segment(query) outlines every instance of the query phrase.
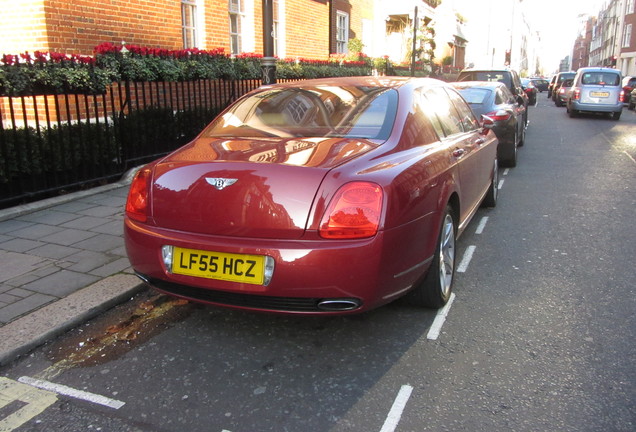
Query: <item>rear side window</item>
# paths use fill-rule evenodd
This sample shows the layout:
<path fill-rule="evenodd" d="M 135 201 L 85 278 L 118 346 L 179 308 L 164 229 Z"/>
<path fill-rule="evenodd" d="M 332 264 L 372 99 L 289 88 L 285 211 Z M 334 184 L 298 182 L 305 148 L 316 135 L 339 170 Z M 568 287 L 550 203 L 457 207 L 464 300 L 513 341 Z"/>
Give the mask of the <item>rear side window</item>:
<path fill-rule="evenodd" d="M 450 89 L 446 89 L 446 93 L 447 92 L 461 119 L 461 122 L 463 126 L 463 130 L 466 132 L 475 130 L 479 128 L 479 124 L 470 108 L 457 92 Z"/>
<path fill-rule="evenodd" d="M 620 82 L 620 78 L 618 74 L 609 72 L 587 72 L 582 74 L 581 83 L 584 85 L 604 85 L 617 86 Z"/>
<path fill-rule="evenodd" d="M 439 136 L 449 136 L 464 132 L 463 129 L 462 121 L 447 94 L 442 88 L 433 88 L 426 91 L 424 95 L 427 101 L 425 104 L 427 114 L 431 117 L 435 117 L 438 119 L 442 134 Z M 435 120 L 431 119 L 433 124 L 435 125 Z"/>

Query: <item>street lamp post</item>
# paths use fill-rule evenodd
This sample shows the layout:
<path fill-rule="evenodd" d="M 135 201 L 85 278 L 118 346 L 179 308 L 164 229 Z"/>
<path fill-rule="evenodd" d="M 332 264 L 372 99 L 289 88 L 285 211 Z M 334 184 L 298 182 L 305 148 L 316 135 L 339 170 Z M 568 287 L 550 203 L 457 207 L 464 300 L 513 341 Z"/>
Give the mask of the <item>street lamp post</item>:
<path fill-rule="evenodd" d="M 415 76 L 416 58 L 417 51 L 416 50 L 417 28 L 418 26 L 418 8 L 416 5 L 414 10 L 413 29 L 413 37 L 412 48 L 411 71 L 411 76 L 413 77 Z"/>
<path fill-rule="evenodd" d="M 276 62 L 274 56 L 274 36 L 273 13 L 273 0 L 263 0 L 263 34 L 264 54 L 261 65 L 262 71 L 262 85 L 276 84 Z"/>

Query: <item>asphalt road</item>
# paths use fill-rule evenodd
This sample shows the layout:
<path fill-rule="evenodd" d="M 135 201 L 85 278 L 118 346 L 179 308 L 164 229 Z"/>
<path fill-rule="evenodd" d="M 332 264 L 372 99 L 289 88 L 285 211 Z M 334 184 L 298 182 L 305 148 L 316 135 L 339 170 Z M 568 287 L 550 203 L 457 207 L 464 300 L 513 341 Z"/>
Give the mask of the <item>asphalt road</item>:
<path fill-rule="evenodd" d="M 633 222 L 636 203 L 636 113 L 625 110 L 619 122 L 595 117 L 570 118 L 541 94 L 537 107 L 531 107 L 526 145 L 520 149 L 518 167 L 500 172 L 500 194 L 497 208 L 480 210 L 459 242 L 461 262 L 455 285 L 455 296 L 442 326 L 437 312 L 409 307 L 398 302 L 363 315 L 335 318 L 309 318 L 251 314 L 186 304 L 147 292 L 75 330 L 0 371 L 0 385 L 16 398 L 0 403 L 0 431 L 206 431 L 214 432 L 283 431 L 632 431 L 636 429 L 636 288 L 636 228 Z M 51 393 L 33 388 L 34 379 L 65 386 Z"/>

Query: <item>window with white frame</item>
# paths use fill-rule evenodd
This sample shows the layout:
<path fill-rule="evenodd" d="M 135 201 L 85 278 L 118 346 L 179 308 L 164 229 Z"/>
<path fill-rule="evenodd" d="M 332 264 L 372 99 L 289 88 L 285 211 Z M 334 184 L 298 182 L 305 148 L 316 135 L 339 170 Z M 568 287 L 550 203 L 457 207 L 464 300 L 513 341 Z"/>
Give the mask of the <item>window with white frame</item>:
<path fill-rule="evenodd" d="M 231 54 L 236 55 L 242 52 L 242 46 L 241 23 L 244 10 L 243 9 L 243 4 L 244 0 L 229 0 L 230 47 Z"/>
<path fill-rule="evenodd" d="M 273 38 L 274 56 L 279 56 L 280 51 L 279 46 L 279 40 L 280 22 L 279 15 L 279 0 L 272 0 L 273 16 Z"/>
<path fill-rule="evenodd" d="M 184 48 L 193 48 L 198 45 L 197 34 L 197 11 L 196 0 L 181 0 L 182 29 L 183 43 Z"/>
<path fill-rule="evenodd" d="M 623 40 L 622 47 L 630 47 L 631 38 L 632 34 L 632 24 L 627 24 L 624 28 Z"/>
<path fill-rule="evenodd" d="M 337 12 L 336 35 L 336 53 L 347 53 L 348 51 L 347 46 L 348 42 L 349 30 L 349 14 L 339 11 Z"/>
<path fill-rule="evenodd" d="M 626 14 L 633 14 L 636 1 L 636 0 L 627 0 L 626 9 Z"/>

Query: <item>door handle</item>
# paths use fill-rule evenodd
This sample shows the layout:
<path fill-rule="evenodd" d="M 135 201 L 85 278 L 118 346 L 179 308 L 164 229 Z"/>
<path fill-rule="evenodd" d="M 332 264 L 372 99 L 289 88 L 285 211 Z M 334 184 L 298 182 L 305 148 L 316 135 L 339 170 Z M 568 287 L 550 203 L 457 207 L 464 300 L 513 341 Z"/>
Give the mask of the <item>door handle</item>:
<path fill-rule="evenodd" d="M 452 155 L 457 158 L 458 158 L 462 157 L 465 153 L 466 152 L 465 149 L 458 148 L 458 149 L 453 150 Z"/>

